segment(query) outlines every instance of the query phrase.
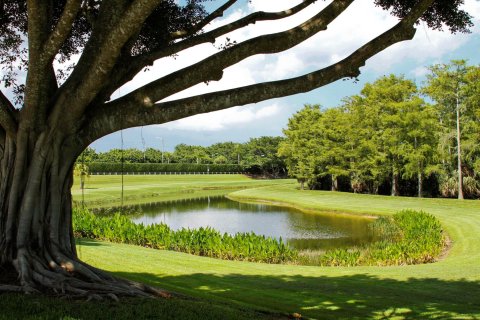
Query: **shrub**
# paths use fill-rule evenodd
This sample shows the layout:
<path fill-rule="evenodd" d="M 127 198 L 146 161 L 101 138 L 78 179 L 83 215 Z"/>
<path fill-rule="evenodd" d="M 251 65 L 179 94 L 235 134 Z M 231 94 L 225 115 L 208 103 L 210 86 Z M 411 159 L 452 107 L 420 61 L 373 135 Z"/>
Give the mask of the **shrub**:
<path fill-rule="evenodd" d="M 391 217 L 381 217 L 375 220 L 370 227 L 375 241 L 362 247 L 344 248 L 329 250 L 321 254 L 299 256 L 298 251 L 290 248 L 280 239 L 275 239 L 250 233 L 238 233 L 234 235 L 223 234 L 209 227 L 196 229 L 182 229 L 175 231 L 165 224 L 156 224 L 150 225 L 136 224 L 127 217 L 118 213 L 111 216 L 98 216 L 85 209 L 75 208 L 73 218 L 73 224 L 75 236 L 138 245 L 158 249 L 172 250 L 197 255 L 232 260 L 239 260 L 272 263 L 293 262 L 303 264 L 312 264 L 327 266 L 342 266 L 375 265 L 381 266 L 414 264 L 434 262 L 441 253 L 445 244 L 445 237 L 440 223 L 434 216 L 421 211 L 405 210 L 397 213 Z"/>
<path fill-rule="evenodd" d="M 375 220 L 370 227 L 374 238 L 374 242 L 361 248 L 339 249 L 328 251 L 318 259 L 320 265 L 335 266 L 374 265 L 397 265 L 414 264 L 434 262 L 436 258 L 440 255 L 445 245 L 445 237 L 440 222 L 434 216 L 421 211 L 407 210 L 403 210 L 390 217 L 381 217 Z"/>

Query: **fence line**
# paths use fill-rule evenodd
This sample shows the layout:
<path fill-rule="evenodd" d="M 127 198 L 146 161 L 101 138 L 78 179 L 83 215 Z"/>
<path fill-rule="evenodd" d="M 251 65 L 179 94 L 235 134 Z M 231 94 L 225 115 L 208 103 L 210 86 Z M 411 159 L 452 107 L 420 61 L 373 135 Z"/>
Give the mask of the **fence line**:
<path fill-rule="evenodd" d="M 245 172 L 123 172 L 123 175 L 208 175 L 229 174 L 245 174 Z M 92 172 L 89 174 L 94 175 L 122 175 L 122 172 Z"/>

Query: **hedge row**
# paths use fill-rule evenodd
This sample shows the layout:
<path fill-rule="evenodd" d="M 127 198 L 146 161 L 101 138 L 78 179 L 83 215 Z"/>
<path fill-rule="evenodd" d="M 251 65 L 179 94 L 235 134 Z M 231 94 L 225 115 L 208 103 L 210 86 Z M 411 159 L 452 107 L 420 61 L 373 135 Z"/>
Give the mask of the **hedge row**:
<path fill-rule="evenodd" d="M 127 172 L 139 173 L 160 172 L 177 172 L 196 173 L 201 172 L 208 173 L 235 173 L 244 172 L 244 168 L 242 166 L 233 164 L 199 164 L 177 163 L 123 163 L 123 168 L 121 163 L 92 162 L 88 164 L 89 171 L 91 174 L 102 173 Z"/>

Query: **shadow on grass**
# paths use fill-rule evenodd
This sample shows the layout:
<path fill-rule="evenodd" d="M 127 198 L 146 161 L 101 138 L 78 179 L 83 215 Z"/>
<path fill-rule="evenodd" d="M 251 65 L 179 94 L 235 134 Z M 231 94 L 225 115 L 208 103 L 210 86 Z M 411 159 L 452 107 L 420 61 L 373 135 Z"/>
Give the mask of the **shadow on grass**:
<path fill-rule="evenodd" d="M 60 319 L 67 320 L 102 320 L 106 319 L 125 320 L 161 319 L 176 320 L 250 320 L 254 319 L 263 320 L 281 320 L 275 315 L 257 312 L 236 306 L 216 303 L 199 299 L 183 299 L 179 298 L 167 299 L 123 298 L 118 302 L 105 300 L 101 301 L 93 301 L 66 299 L 49 296 L 10 294 L 0 294 L 0 320 L 22 319 L 29 320 L 56 320 Z"/>
<path fill-rule="evenodd" d="M 92 247 L 105 246 L 106 244 L 100 241 L 93 240 L 82 238 L 76 238 L 76 245 L 79 246 L 88 246 Z"/>
<path fill-rule="evenodd" d="M 181 276 L 160 276 L 144 273 L 128 273 L 120 272 L 116 275 L 192 295 L 216 300 L 233 301 L 256 308 L 292 314 L 296 312 L 308 318 L 323 319 L 424 319 L 428 318 L 443 319 L 480 319 L 480 282 L 463 280 L 449 281 L 434 279 L 418 279 L 412 278 L 405 281 L 390 279 L 383 279 L 366 274 L 336 277 L 273 276 L 241 275 L 237 274 L 217 275 L 201 273 Z"/>

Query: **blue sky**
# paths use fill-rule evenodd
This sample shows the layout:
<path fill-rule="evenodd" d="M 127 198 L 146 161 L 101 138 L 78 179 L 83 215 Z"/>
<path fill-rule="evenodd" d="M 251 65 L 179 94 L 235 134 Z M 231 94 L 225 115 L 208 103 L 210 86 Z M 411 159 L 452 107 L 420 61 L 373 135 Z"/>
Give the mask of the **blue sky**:
<path fill-rule="evenodd" d="M 401 74 L 421 84 L 427 72 L 426 66 L 438 63 L 446 63 L 453 59 L 468 59 L 470 64 L 480 64 L 480 0 L 465 0 L 465 8 L 474 18 L 475 25 L 470 34 L 453 34 L 428 29 L 421 23 L 414 39 L 394 46 L 367 61 L 357 84 L 350 80 L 341 80 L 308 93 L 266 101 L 252 105 L 240 106 L 217 112 L 196 116 L 165 124 L 124 130 L 124 147 L 143 148 L 142 135 L 147 147 L 162 149 L 162 140 L 165 151 L 170 151 L 179 143 L 204 146 L 223 141 L 245 142 L 251 138 L 268 135 L 281 135 L 289 117 L 308 103 L 330 107 L 339 105 L 344 97 L 358 93 L 365 83 L 373 81 L 380 76 L 392 73 Z M 202 84 L 168 98 L 167 100 L 266 81 L 297 76 L 323 67 L 341 59 L 361 45 L 393 25 L 397 20 L 386 12 L 374 7 L 371 0 L 357 0 L 347 11 L 329 26 L 328 30 L 281 54 L 253 57 L 227 69 L 222 80 L 208 85 Z M 130 83 L 121 88 L 114 94 L 114 98 L 121 96 L 149 81 L 196 62 L 217 51 L 211 44 L 205 44 L 191 49 L 175 58 L 169 58 L 157 61 L 150 71 L 141 73 Z M 227 36 L 239 42 L 257 35 L 285 30 L 307 19 L 331 1 L 317 1 L 312 7 L 288 19 L 272 23 L 258 23 L 250 27 Z M 242 1 L 209 27 L 213 28 L 235 20 L 255 10 L 274 11 L 287 9 L 301 1 L 284 0 L 268 1 L 264 0 Z M 91 144 L 98 152 L 121 147 L 120 133 L 114 133 Z M 223 1 L 206 2 L 210 8 L 220 5 Z M 217 46 L 226 40 L 217 38 Z"/>

